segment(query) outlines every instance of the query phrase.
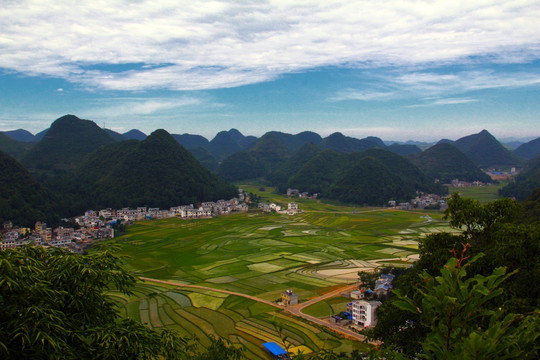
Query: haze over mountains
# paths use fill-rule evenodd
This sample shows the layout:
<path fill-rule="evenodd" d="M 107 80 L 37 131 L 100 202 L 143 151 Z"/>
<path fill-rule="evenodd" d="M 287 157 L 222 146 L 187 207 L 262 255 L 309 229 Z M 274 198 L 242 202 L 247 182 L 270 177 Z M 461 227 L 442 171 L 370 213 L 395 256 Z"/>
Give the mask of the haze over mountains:
<path fill-rule="evenodd" d="M 392 144 L 388 146 L 378 137 L 358 139 L 336 132 L 325 138 L 309 130 L 295 135 L 276 131 L 269 132 L 259 138 L 244 135 L 238 130 L 221 131 L 210 141 L 200 135 L 188 134 L 170 134 L 164 130 L 157 130 L 149 136 L 135 129 L 123 134 L 99 127 L 92 121 L 80 119 L 73 115 L 67 115 L 55 120 L 46 132 L 40 133 L 40 139 L 21 129 L 0 134 L 0 150 L 18 159 L 34 178 L 64 200 L 71 213 L 89 208 L 137 206 L 165 207 L 235 196 L 235 188 L 224 182 L 258 178 L 263 178 L 282 192 L 291 187 L 350 203 L 374 205 L 383 205 L 389 200 L 403 201 L 415 196 L 418 191 L 443 194 L 447 189 L 441 185 L 457 178 L 467 181 L 491 181 L 482 170 L 526 166 L 525 174 L 534 172 L 536 162 L 527 160 L 540 155 L 538 138 L 511 152 L 486 130 L 454 140 L 443 140 L 423 151 L 415 144 Z M 530 180 L 525 190 L 510 189 L 508 193 L 527 193 L 536 181 Z M 14 201 L 10 198 L 5 198 L 3 204 Z"/>

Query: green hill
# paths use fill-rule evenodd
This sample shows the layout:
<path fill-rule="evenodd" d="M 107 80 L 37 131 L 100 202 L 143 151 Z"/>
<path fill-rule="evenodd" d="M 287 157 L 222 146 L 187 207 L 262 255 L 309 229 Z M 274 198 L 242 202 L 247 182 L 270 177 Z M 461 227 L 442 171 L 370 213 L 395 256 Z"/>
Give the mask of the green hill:
<path fill-rule="evenodd" d="M 264 176 L 266 172 L 264 164 L 258 161 L 246 151 L 241 151 L 231 155 L 224 160 L 219 166 L 217 173 L 220 177 L 227 181 L 236 181 L 256 178 Z"/>
<path fill-rule="evenodd" d="M 219 164 L 217 161 L 210 153 L 207 149 L 201 147 L 198 147 L 194 148 L 188 149 L 195 158 L 206 168 L 210 171 L 214 173 L 216 172 L 219 166 Z"/>
<path fill-rule="evenodd" d="M 513 152 L 513 154 L 527 160 L 529 160 L 540 154 L 540 138 L 538 138 L 521 145 L 516 149 Z"/>
<path fill-rule="evenodd" d="M 272 131 L 265 134 L 266 135 L 270 135 L 280 140 L 288 149 L 289 153 L 293 154 L 297 152 L 303 145 L 309 142 L 315 144 L 321 143 L 322 139 L 320 135 L 316 133 L 309 131 L 305 131 L 294 135 L 276 131 Z"/>
<path fill-rule="evenodd" d="M 482 168 L 505 166 L 514 166 L 520 164 L 520 160 L 508 150 L 486 130 L 482 130 L 480 133 L 463 137 L 454 142 L 454 145 L 473 161 L 476 165 Z"/>
<path fill-rule="evenodd" d="M 417 166 L 432 180 L 437 179 L 444 183 L 448 183 L 455 179 L 459 179 L 465 181 L 476 181 L 491 182 L 490 177 L 479 169 L 467 156 L 456 147 L 449 143 L 438 143 L 422 152 L 408 157 L 409 160 Z"/>
<path fill-rule="evenodd" d="M 116 208 L 142 206 L 166 208 L 179 205 L 232 197 L 236 195 L 236 190 L 211 173 L 198 162 L 190 152 L 177 143 L 171 135 L 164 130 L 156 130 L 144 140 L 140 142 L 132 141 L 124 142 L 101 148 L 89 156 L 86 160 L 76 171 L 77 179 L 86 184 L 85 189 L 86 194 L 80 194 L 81 198 L 86 198 L 88 203 L 92 201 L 95 207 L 111 207 Z"/>
<path fill-rule="evenodd" d="M 4 220 L 11 220 L 15 225 L 32 227 L 36 221 L 45 221 L 49 224 L 54 224 L 59 220 L 58 209 L 58 198 L 32 178 L 32 176 L 13 158 L 7 154 L 0 151 L 0 186 L 0 222 Z"/>
<path fill-rule="evenodd" d="M 246 137 L 237 130 L 236 129 L 232 129 L 228 131 L 222 131 L 217 134 L 209 143 L 206 147 L 215 158 L 219 161 L 223 160 L 230 155 L 243 150 L 249 147 L 257 139 L 253 137 Z"/>
<path fill-rule="evenodd" d="M 148 136 L 136 128 L 131 130 L 123 134 L 124 138 L 128 140 L 137 140 L 141 141 L 145 139 Z"/>
<path fill-rule="evenodd" d="M 128 140 L 124 135 L 110 129 L 102 129 L 114 139 L 117 141 L 121 141 Z"/>
<path fill-rule="evenodd" d="M 197 148 L 205 148 L 209 146 L 209 141 L 204 137 L 200 135 L 194 135 L 185 133 L 180 135 L 178 134 L 172 134 L 173 138 L 184 147 L 189 150 Z"/>
<path fill-rule="evenodd" d="M 420 153 L 423 151 L 416 145 L 404 144 L 400 144 L 394 143 L 387 147 L 386 148 L 386 149 L 395 153 L 402 156 L 406 156 Z"/>
<path fill-rule="evenodd" d="M 82 120 L 73 115 L 66 115 L 56 120 L 44 136 L 20 161 L 27 169 L 51 171 L 72 169 L 83 160 L 84 157 L 101 146 L 115 142 L 111 136 L 92 121 L 86 120 Z"/>
<path fill-rule="evenodd" d="M 373 205 L 383 205 L 389 200 L 407 200 L 415 196 L 417 190 L 421 191 L 442 193 L 446 190 L 439 185 L 434 184 L 414 165 L 406 159 L 385 149 L 370 149 L 365 151 L 347 154 L 339 154 L 330 150 L 324 150 L 306 163 L 289 181 L 289 186 L 304 191 L 322 193 L 322 196 L 346 202 Z"/>
<path fill-rule="evenodd" d="M 15 130 L 7 131 L 0 132 L 15 140 L 21 142 L 33 142 L 37 141 L 34 135 L 28 131 L 23 129 L 19 129 Z"/>
<path fill-rule="evenodd" d="M 252 145 L 247 151 L 253 158 L 264 165 L 266 174 L 272 173 L 274 171 L 284 163 L 290 156 L 289 152 L 285 144 L 276 137 L 270 134 L 265 134 Z"/>
<path fill-rule="evenodd" d="M 307 162 L 297 171 L 295 175 L 291 176 L 289 180 L 289 186 L 292 188 L 296 188 L 302 191 L 307 191 L 311 193 L 320 193 L 328 189 L 330 185 L 334 183 L 337 179 L 342 170 L 344 162 L 344 157 L 332 150 L 323 150 Z"/>
<path fill-rule="evenodd" d="M 18 141 L 0 132 L 0 150 L 12 156 L 17 159 L 19 159 L 30 149 L 31 149 L 34 144 L 33 143 L 23 142 Z"/>
<path fill-rule="evenodd" d="M 329 149 L 334 151 L 338 153 L 348 153 L 361 151 L 366 150 L 372 148 L 384 148 L 386 147 L 382 140 L 378 138 L 374 137 L 369 137 L 362 139 L 358 139 L 346 136 L 345 137 L 342 133 L 336 132 L 323 139 L 319 146 L 323 149 Z"/>
<path fill-rule="evenodd" d="M 274 172 L 268 176 L 268 179 L 281 190 L 285 191 L 288 186 L 288 182 L 289 178 L 297 173 L 305 164 L 322 151 L 320 148 L 313 143 L 309 142 L 303 145 L 302 147 Z"/>
<path fill-rule="evenodd" d="M 536 188 L 540 187 L 540 154 L 527 163 L 525 167 L 520 174 L 516 177 L 515 182 L 507 185 L 500 190 L 500 195 L 507 197 L 515 197 L 517 200 L 522 201 L 526 199 Z"/>

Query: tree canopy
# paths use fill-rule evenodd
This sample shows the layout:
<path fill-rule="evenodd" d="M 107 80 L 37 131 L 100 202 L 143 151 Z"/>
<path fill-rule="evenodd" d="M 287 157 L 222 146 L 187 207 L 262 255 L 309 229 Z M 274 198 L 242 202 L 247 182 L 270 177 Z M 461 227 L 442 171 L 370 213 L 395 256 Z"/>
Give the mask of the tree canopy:
<path fill-rule="evenodd" d="M 60 249 L 49 249 L 28 246 L 23 248 L 0 251 L 0 358 L 13 359 L 218 359 L 239 359 L 242 351 L 228 346 L 224 341 L 216 340 L 205 351 L 200 352 L 189 339 L 181 338 L 171 330 L 155 331 L 136 321 L 120 317 L 115 302 L 108 292 L 114 290 L 130 293 L 130 289 L 137 279 L 123 268 L 121 259 L 108 248 L 85 256 Z"/>

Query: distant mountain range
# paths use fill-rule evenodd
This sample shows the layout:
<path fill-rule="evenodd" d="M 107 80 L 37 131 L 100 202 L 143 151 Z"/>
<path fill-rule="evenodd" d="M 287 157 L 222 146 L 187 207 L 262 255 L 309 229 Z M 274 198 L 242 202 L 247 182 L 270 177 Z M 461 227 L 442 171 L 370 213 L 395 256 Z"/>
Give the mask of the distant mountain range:
<path fill-rule="evenodd" d="M 80 119 L 73 115 L 66 115 L 53 122 L 50 128 L 32 138 L 30 133 L 21 129 L 0 134 L 0 150 L 18 159 L 33 176 L 72 206 L 72 211 L 101 206 L 150 206 L 161 207 L 234 196 L 234 188 L 228 185 L 214 174 L 229 182 L 262 177 L 282 191 L 289 187 L 320 194 L 324 197 L 360 204 L 380 205 L 391 199 L 404 200 L 420 191 L 443 193 L 444 187 L 434 183 L 435 178 L 444 183 L 453 179 L 490 181 L 481 168 L 516 167 L 524 166 L 526 160 L 540 155 L 540 138 L 518 146 L 512 153 L 486 130 L 454 141 L 443 139 L 436 145 L 428 147 L 424 144 L 387 144 L 377 137 L 358 139 L 336 132 L 325 138 L 313 132 L 306 131 L 295 135 L 276 131 L 269 132 L 259 138 L 244 135 L 238 130 L 221 131 L 210 141 L 200 135 L 188 134 L 170 134 L 164 130 L 157 130 L 149 136 L 135 129 L 122 134 L 98 126 L 93 121 Z"/>

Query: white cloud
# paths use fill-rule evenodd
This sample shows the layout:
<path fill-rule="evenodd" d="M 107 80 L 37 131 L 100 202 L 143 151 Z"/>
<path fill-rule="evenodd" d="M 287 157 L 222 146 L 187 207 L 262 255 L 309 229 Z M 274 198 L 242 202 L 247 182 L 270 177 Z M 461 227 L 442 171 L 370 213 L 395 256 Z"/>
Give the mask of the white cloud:
<path fill-rule="evenodd" d="M 214 1 L 201 3 L 196 1 L 151 1 L 103 0 L 76 2 L 66 0 L 44 1 L 0 2 L 0 67 L 25 74 L 55 76 L 92 87 L 120 90 L 166 89 L 183 90 L 223 88 L 272 80 L 284 73 L 295 72 L 319 66 L 338 65 L 373 67 L 388 65 L 411 65 L 460 62 L 469 57 L 488 57 L 493 62 L 523 62 L 538 58 L 540 54 L 540 34 L 537 23 L 540 16 L 540 3 L 535 0 L 486 0 L 386 1 L 382 2 L 364 1 Z M 88 65 L 133 63 L 148 65 L 168 64 L 162 68 L 148 67 L 126 71 L 88 70 Z"/>
<path fill-rule="evenodd" d="M 430 101 L 423 104 L 408 105 L 407 107 L 411 108 L 420 107 L 429 107 L 433 106 L 450 105 L 463 104 L 475 102 L 479 102 L 478 101 L 477 99 L 465 98 L 450 98 L 436 99 L 431 99 L 425 99 Z"/>
<path fill-rule="evenodd" d="M 178 111 L 193 106 L 197 106 L 202 104 L 203 100 L 199 98 L 185 96 L 177 99 L 143 98 L 128 98 L 112 99 L 108 101 L 102 102 L 96 106 L 92 106 L 84 111 L 91 116 L 89 118 L 109 118 L 112 116 L 119 118 L 129 116 L 140 116 L 153 115 L 165 112 Z"/>

